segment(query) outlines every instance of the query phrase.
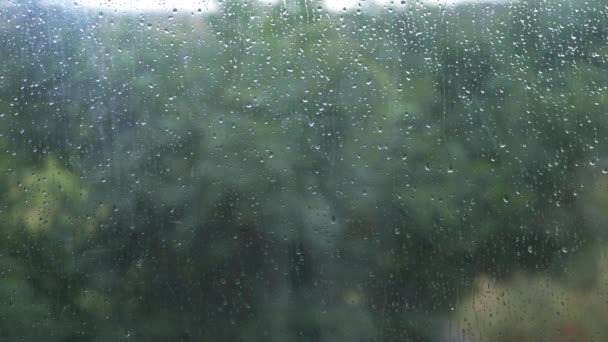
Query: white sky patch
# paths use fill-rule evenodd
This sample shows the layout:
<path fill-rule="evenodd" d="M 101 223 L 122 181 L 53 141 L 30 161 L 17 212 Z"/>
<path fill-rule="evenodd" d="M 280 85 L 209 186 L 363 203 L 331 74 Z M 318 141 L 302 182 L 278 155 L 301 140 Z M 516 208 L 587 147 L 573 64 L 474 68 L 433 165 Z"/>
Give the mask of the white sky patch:
<path fill-rule="evenodd" d="M 49 2 L 58 3 L 65 6 L 77 8 L 97 8 L 101 10 L 105 10 L 121 12 L 173 12 L 175 9 L 178 12 L 195 12 L 200 9 L 203 12 L 208 12 L 215 11 L 218 7 L 217 2 L 212 0 L 49 0 Z"/>
<path fill-rule="evenodd" d="M 325 1 L 324 2 L 324 7 L 328 8 L 329 10 L 338 11 L 342 10 L 343 8 L 350 9 L 355 7 L 362 2 L 359 0 L 327 0 Z"/>
<path fill-rule="evenodd" d="M 58 3 L 68 7 L 96 9 L 117 12 L 171 12 L 175 10 L 179 12 L 212 12 L 220 8 L 216 0 L 46 0 L 51 3 Z M 308 0 L 309 5 L 316 7 L 321 2 L 326 9 L 333 11 L 351 10 L 359 6 L 364 7 L 370 4 L 389 5 L 392 0 Z M 421 0 L 422 3 L 429 5 L 450 5 L 467 2 L 484 2 L 501 1 L 499 0 Z M 256 0 L 262 3 L 288 3 L 295 0 Z M 393 0 L 393 6 L 399 6 L 401 0 Z M 405 0 L 409 2 L 412 0 Z"/>

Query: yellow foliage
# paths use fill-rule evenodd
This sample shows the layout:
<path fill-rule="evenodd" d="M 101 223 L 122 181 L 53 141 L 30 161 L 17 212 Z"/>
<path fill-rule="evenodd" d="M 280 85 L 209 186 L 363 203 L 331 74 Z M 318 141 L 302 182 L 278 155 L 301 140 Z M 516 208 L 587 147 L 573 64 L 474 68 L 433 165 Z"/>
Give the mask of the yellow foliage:
<path fill-rule="evenodd" d="M 80 184 L 78 177 L 61 166 L 55 158 L 48 158 L 42 167 L 34 170 L 30 169 L 25 170 L 18 179 L 10 182 L 14 185 L 9 190 L 8 197 L 12 205 L 10 221 L 13 225 L 21 224 L 31 233 L 40 233 L 59 224 L 65 224 L 69 222 L 74 222 L 74 218 L 70 211 L 70 206 L 75 206 L 87 198 L 87 192 Z"/>
<path fill-rule="evenodd" d="M 517 274 L 507 281 L 497 281 L 487 276 L 478 276 L 476 283 L 476 291 L 460 303 L 451 319 L 455 334 L 467 341 L 608 341 L 608 308 L 606 304 L 608 292 L 608 246 L 604 246 L 593 257 L 600 261 L 599 277 L 594 287 L 589 289 L 572 288 L 565 285 L 558 280 L 540 275 Z"/>

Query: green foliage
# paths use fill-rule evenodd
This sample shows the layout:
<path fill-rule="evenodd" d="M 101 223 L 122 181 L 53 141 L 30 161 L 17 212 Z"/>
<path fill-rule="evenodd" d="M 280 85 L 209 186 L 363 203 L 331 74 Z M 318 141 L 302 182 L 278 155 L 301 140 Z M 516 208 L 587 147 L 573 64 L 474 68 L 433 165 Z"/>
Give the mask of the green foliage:
<path fill-rule="evenodd" d="M 464 294 L 476 301 L 474 280 L 520 289 L 522 282 L 497 284 L 515 274 L 532 273 L 559 291 L 570 282 L 568 264 L 598 259 L 588 249 L 591 241 L 605 241 L 605 185 L 608 78 L 606 8 L 600 0 L 568 2 L 556 0 L 438 6 L 415 3 L 334 13 L 302 0 L 287 7 L 229 0 L 217 12 L 131 15 L 71 9 L 35 3 L 0 7 L 0 149 L 0 209 L 2 281 L 0 287 L 0 338 L 8 340 L 50 340 L 237 341 L 301 341 L 438 340 L 449 338 L 448 315 Z M 513 294 L 513 305 L 525 311 L 529 294 Z M 596 271 L 578 267 L 592 289 Z M 472 315 L 458 307 L 456 320 Z"/>

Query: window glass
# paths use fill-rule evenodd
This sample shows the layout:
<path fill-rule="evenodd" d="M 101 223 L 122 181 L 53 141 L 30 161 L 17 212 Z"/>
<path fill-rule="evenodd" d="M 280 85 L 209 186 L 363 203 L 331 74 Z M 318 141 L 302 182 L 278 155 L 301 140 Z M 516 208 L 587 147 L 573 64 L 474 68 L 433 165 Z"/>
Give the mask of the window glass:
<path fill-rule="evenodd" d="M 317 0 L 117 1 L 7 0 L 0 3 L 0 340 L 14 341 L 608 341 L 608 231 L 608 7 L 604 0 Z"/>

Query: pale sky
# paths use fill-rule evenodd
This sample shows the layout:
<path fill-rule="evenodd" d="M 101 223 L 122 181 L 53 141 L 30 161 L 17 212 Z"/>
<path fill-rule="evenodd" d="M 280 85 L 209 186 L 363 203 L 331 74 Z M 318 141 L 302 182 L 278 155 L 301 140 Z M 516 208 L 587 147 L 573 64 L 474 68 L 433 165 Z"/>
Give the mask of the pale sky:
<path fill-rule="evenodd" d="M 200 9 L 204 11 L 212 11 L 217 8 L 217 0 L 47 0 L 54 3 L 60 3 L 66 6 L 74 6 L 88 8 L 98 8 L 101 10 L 106 10 L 124 12 L 173 11 L 175 8 L 178 11 L 191 12 Z M 372 2 L 378 4 L 388 4 L 391 0 L 322 0 L 324 6 L 331 10 L 337 11 L 343 8 L 351 9 L 356 7 L 360 3 Z M 463 2 L 478 2 L 482 1 L 487 2 L 487 0 L 422 0 L 422 2 L 430 5 L 447 4 L 453 4 Z M 284 1 L 289 2 L 294 0 L 250 0 L 253 1 L 259 1 L 263 3 L 272 3 Z M 313 0 L 308 0 L 313 4 L 318 3 Z M 399 0 L 394 0 L 394 4 L 399 4 Z"/>

